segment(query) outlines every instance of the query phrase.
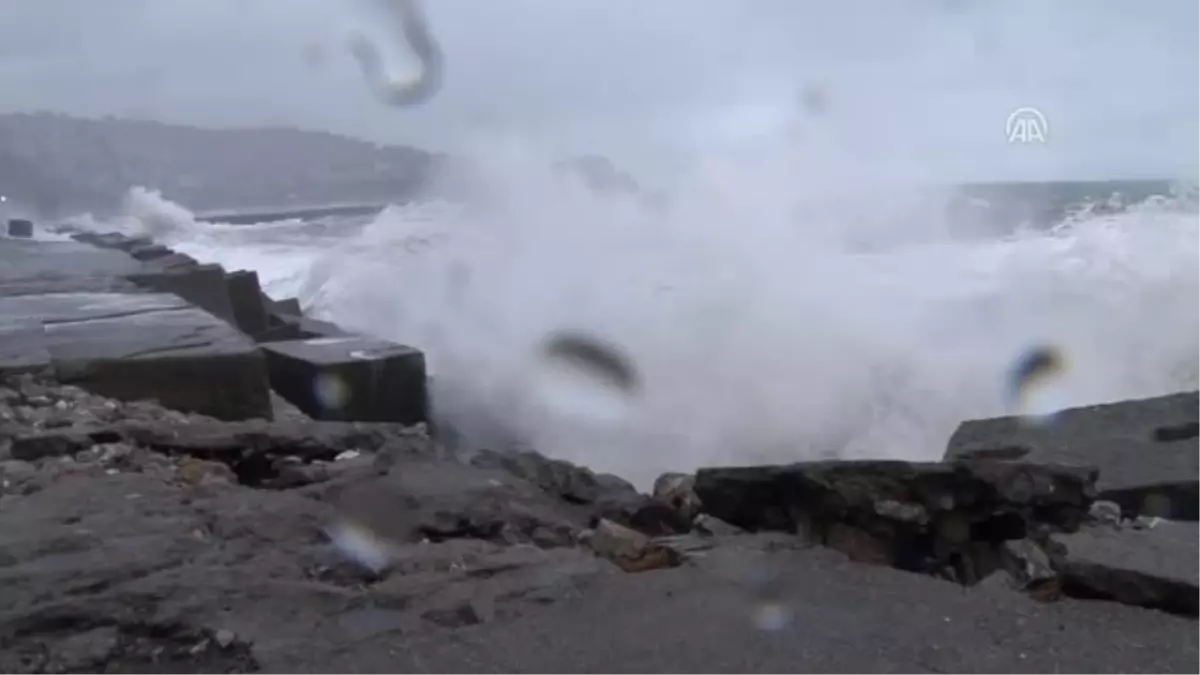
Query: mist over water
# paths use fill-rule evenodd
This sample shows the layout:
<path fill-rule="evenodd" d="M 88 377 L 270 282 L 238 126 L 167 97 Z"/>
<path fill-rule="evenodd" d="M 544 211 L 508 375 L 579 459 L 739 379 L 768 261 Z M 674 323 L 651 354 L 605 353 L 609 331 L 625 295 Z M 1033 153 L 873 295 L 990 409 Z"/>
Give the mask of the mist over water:
<path fill-rule="evenodd" d="M 1068 364 L 1054 382 L 1056 403 L 1067 406 L 1195 389 L 1200 368 L 1200 222 L 1194 193 L 1153 199 L 1119 213 L 1084 212 L 1047 230 L 947 218 L 948 193 L 929 184 L 962 180 L 968 165 L 976 178 L 1041 175 L 1079 161 L 1071 154 L 1087 134 L 1065 122 L 1051 129 L 1076 145 L 1006 146 L 1003 119 L 1013 107 L 1037 103 L 1004 95 L 1002 81 L 975 98 L 991 115 L 930 115 L 920 100 L 957 101 L 966 67 L 949 23 L 914 56 L 821 71 L 828 103 L 805 110 L 795 81 L 776 87 L 763 73 L 743 98 L 690 110 L 676 121 L 693 136 L 687 167 L 657 181 L 670 198 L 658 207 L 631 195 L 601 194 L 551 167 L 562 155 L 530 137 L 483 135 L 471 146 L 472 176 L 443 176 L 465 199 L 451 203 L 427 201 L 391 207 L 374 219 L 237 226 L 198 224 L 186 210 L 140 188 L 130 191 L 123 218 L 103 226 L 143 231 L 199 259 L 257 271 L 271 296 L 299 296 L 309 314 L 423 349 L 428 356 L 437 416 L 476 446 L 513 441 L 648 485 L 663 470 L 690 470 L 700 465 L 790 461 L 832 457 L 940 458 L 950 434 L 963 419 L 1013 413 L 1008 377 L 1014 363 L 1035 346 L 1051 345 Z M 621 347 L 639 371 L 640 389 L 608 415 L 573 414 L 541 386 L 539 349 L 547 336 L 562 331 L 591 335 Z M 1015 19 L 988 33 L 993 52 L 1007 44 L 1000 32 L 1029 28 Z M 897 109 L 895 81 L 923 85 Z M 1118 166 L 1106 178 L 1125 178 Z"/>

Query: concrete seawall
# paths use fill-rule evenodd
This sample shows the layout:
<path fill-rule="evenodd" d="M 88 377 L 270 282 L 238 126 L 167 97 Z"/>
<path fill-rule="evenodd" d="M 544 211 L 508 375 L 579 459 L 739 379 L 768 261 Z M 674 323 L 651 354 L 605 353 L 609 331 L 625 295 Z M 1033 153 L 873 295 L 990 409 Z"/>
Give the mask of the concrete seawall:
<path fill-rule="evenodd" d="M 425 361 L 417 349 L 343 331 L 338 326 L 305 318 L 296 299 L 271 299 L 262 292 L 255 271 L 227 271 L 218 265 L 204 264 L 150 241 L 121 235 L 78 232 L 71 242 L 0 238 L 0 376 L 21 372 L 47 372 L 62 381 L 120 400 L 159 400 L 165 407 L 230 420 L 273 417 L 272 391 L 313 419 L 415 424 L 426 420 Z"/>

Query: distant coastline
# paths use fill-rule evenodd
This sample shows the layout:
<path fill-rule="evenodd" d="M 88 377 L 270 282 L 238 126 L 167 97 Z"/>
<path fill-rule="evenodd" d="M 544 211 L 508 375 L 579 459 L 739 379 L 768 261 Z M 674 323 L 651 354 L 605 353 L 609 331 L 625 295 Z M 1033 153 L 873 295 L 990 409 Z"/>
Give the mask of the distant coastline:
<path fill-rule="evenodd" d="M 285 207 L 319 204 L 376 203 L 408 198 L 421 187 L 444 156 L 405 146 L 378 144 L 330 133 L 284 128 L 209 128 L 116 118 L 86 119 L 55 113 L 0 113 L 0 194 L 42 214 L 55 215 L 83 210 L 103 212 L 116 208 L 129 186 L 140 185 L 160 191 L 165 197 L 195 211 L 263 208 L 264 204 Z"/>

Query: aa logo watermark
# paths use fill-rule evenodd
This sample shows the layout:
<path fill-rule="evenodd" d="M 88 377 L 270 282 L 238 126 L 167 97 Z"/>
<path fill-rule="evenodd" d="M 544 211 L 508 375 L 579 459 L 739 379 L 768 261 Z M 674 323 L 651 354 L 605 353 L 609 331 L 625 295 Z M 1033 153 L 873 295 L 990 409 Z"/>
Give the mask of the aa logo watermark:
<path fill-rule="evenodd" d="M 1041 144 L 1047 142 L 1049 129 L 1045 115 L 1035 108 L 1029 107 L 1019 107 L 1011 112 L 1007 119 L 1005 128 L 1007 139 L 1010 144 L 1015 143 L 1025 144 L 1036 143 Z"/>

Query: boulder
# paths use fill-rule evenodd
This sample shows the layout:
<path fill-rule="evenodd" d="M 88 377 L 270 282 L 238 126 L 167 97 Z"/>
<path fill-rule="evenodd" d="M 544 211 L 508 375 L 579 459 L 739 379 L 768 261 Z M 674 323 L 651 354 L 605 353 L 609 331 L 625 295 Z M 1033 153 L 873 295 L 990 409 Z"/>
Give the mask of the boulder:
<path fill-rule="evenodd" d="M 263 343 L 262 348 L 266 356 L 271 385 L 276 392 L 313 419 L 394 422 L 413 424 L 426 421 L 427 413 L 424 354 L 412 348 L 366 337 L 347 336 L 327 338 Z"/>
<path fill-rule="evenodd" d="M 600 556 L 610 561 L 626 572 L 634 573 L 680 566 L 683 557 L 677 550 L 669 546 L 655 543 L 646 535 L 606 519 L 601 519 L 587 538 L 588 546 Z"/>
<path fill-rule="evenodd" d="M 913 463 L 897 461 L 829 461 L 780 466 L 700 469 L 695 477 L 695 492 L 707 513 L 741 529 L 795 532 L 815 542 L 837 549 L 858 560 L 889 565 L 912 571 L 949 576 L 970 585 L 987 576 L 1000 564 L 998 547 L 1006 540 L 1020 539 L 1046 528 L 1065 531 L 1077 529 L 1085 520 L 1094 495 L 1095 469 L 1084 467 L 979 460 L 947 463 Z"/>
<path fill-rule="evenodd" d="M 689 531 L 692 525 L 679 511 L 661 501 L 639 493 L 629 482 L 609 474 L 596 474 L 586 468 L 529 451 L 502 451 L 482 450 L 473 454 L 469 463 L 479 468 L 500 469 L 538 486 L 547 493 L 567 503 L 584 507 L 591 523 L 604 519 L 651 536 L 671 535 Z"/>
<path fill-rule="evenodd" d="M 33 236 L 34 226 L 32 221 L 25 219 L 14 218 L 7 221 L 7 233 L 9 237 L 20 238 L 30 238 Z"/>
<path fill-rule="evenodd" d="M 1042 424 L 1031 424 L 1015 416 L 964 422 L 950 438 L 946 459 L 1001 456 L 1028 462 L 1051 462 L 1095 466 L 1100 470 L 1097 486 L 1100 498 L 1121 504 L 1127 516 L 1142 515 L 1191 520 L 1197 520 L 1198 476 L 1200 472 L 1200 441 L 1196 431 L 1200 408 L 1197 391 L 1069 409 Z"/>
<path fill-rule="evenodd" d="M 0 312 L 19 346 L 6 348 L 5 369 L 45 361 L 46 354 L 59 379 L 122 400 L 156 399 L 169 408 L 198 412 L 224 419 L 242 419 L 272 415 L 264 362 L 253 342 L 205 312 L 195 308 L 175 296 L 163 294 L 65 293 L 0 297 Z"/>

